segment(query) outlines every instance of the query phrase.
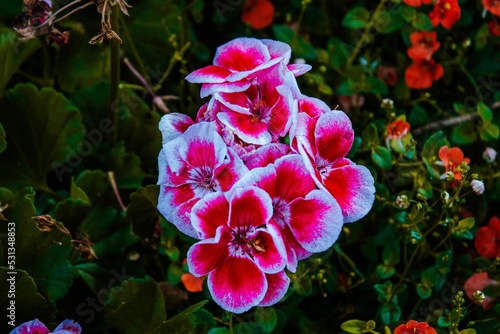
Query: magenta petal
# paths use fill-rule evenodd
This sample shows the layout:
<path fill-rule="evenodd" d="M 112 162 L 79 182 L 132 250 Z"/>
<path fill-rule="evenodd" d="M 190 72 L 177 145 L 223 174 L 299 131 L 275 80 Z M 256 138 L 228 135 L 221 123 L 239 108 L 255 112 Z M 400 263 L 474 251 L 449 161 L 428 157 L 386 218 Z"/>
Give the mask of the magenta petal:
<path fill-rule="evenodd" d="M 183 134 L 194 122 L 191 118 L 186 115 L 179 113 L 170 113 L 162 117 L 159 124 L 159 130 L 161 131 L 163 140 L 162 139 L 162 144 L 165 144 Z"/>
<path fill-rule="evenodd" d="M 13 329 L 10 333 L 11 334 L 48 334 L 49 332 L 48 328 L 40 321 L 38 319 L 34 319 L 34 320 L 22 323 L 22 324 Z"/>
<path fill-rule="evenodd" d="M 255 235 L 250 235 L 254 246 L 252 249 L 252 255 L 253 259 L 259 268 L 265 273 L 276 273 L 283 270 L 285 266 L 285 248 L 278 228 L 271 232 L 275 235 L 274 236 L 267 232 L 268 231 L 260 230 L 256 231 Z M 277 244 L 274 243 L 276 239 Z"/>
<path fill-rule="evenodd" d="M 291 126 L 292 120 L 292 114 L 293 110 L 292 106 L 293 102 L 293 97 L 291 92 L 289 88 L 283 85 L 275 88 L 279 94 L 279 98 L 269 111 L 270 115 L 268 122 L 269 131 L 273 134 L 280 137 L 284 137 L 288 132 Z"/>
<path fill-rule="evenodd" d="M 82 330 L 81 326 L 76 322 L 72 320 L 68 319 L 62 322 L 54 329 L 53 333 L 64 330 L 74 334 L 79 334 L 83 331 Z"/>
<path fill-rule="evenodd" d="M 269 133 L 267 124 L 261 120 L 257 121 L 254 120 L 254 116 L 231 111 L 219 112 L 217 116 L 220 122 L 224 124 L 240 138 L 244 141 L 251 144 L 262 145 L 269 144 L 272 138 L 270 133 Z"/>
<path fill-rule="evenodd" d="M 187 254 L 187 261 L 190 273 L 198 277 L 203 276 L 222 266 L 225 261 L 229 258 L 229 247 L 228 243 L 231 237 L 224 226 L 221 226 L 217 231 L 215 238 L 205 239 L 191 246 Z"/>
<path fill-rule="evenodd" d="M 325 188 L 332 194 L 341 207 L 344 218 L 344 222 L 353 222 L 358 220 L 365 216 L 370 210 L 373 204 L 375 196 L 374 178 L 366 167 L 354 164 L 350 164 L 337 168 L 332 168 L 327 176 L 323 180 Z M 350 163 L 349 159 L 344 159 L 342 162 L 346 161 Z"/>
<path fill-rule="evenodd" d="M 194 205 L 191 211 L 191 221 L 193 226 L 200 234 L 201 238 L 214 238 L 218 227 L 227 225 L 229 214 L 229 204 L 226 198 L 222 192 L 215 192 L 207 195 L 201 200 Z"/>
<path fill-rule="evenodd" d="M 322 252 L 332 246 L 339 236 L 343 223 L 343 217 L 340 207 L 330 194 L 322 190 L 313 190 L 304 199 L 298 198 L 291 203 L 291 210 L 289 226 L 295 238 L 304 249 L 310 252 Z"/>
<path fill-rule="evenodd" d="M 313 118 L 317 118 L 322 115 L 331 111 L 331 108 L 323 101 L 316 98 L 304 96 L 298 100 L 298 112 L 305 113 Z"/>
<path fill-rule="evenodd" d="M 264 167 L 275 162 L 277 159 L 282 157 L 290 153 L 290 148 L 288 145 L 280 143 L 273 143 L 259 147 L 252 155 L 251 155 L 245 160 L 245 164 L 250 170 L 259 167 Z"/>
<path fill-rule="evenodd" d="M 232 82 L 226 82 L 218 84 L 211 84 L 207 83 L 202 85 L 200 92 L 200 97 L 203 98 L 213 94 L 222 92 L 229 93 L 241 92 L 247 90 L 251 86 L 251 82 L 245 79 L 240 81 Z"/>
<path fill-rule="evenodd" d="M 187 75 L 185 79 L 189 82 L 194 83 L 220 83 L 224 82 L 229 74 L 232 72 L 222 67 L 210 65 L 203 68 L 197 70 Z"/>
<path fill-rule="evenodd" d="M 230 161 L 224 168 L 220 170 L 216 170 L 216 182 L 221 191 L 225 192 L 230 190 L 235 183 L 248 173 L 248 169 L 243 162 L 239 156 L 230 148 L 228 148 L 228 154 Z"/>
<path fill-rule="evenodd" d="M 266 274 L 266 278 L 268 283 L 268 288 L 263 300 L 259 304 L 259 306 L 265 307 L 273 305 L 279 302 L 285 295 L 287 291 L 290 284 L 290 279 L 283 270 L 278 273 L 274 274 Z"/>
<path fill-rule="evenodd" d="M 194 193 L 189 185 L 185 185 L 177 187 L 172 187 L 160 186 L 160 193 L 157 207 L 160 213 L 171 223 L 179 229 L 183 233 L 191 237 L 199 239 L 199 233 L 192 225 L 190 219 L 191 208 L 195 205 L 199 198 L 195 197 Z"/>
<path fill-rule="evenodd" d="M 334 163 L 345 157 L 351 148 L 354 137 L 354 133 L 351 122 L 346 114 L 339 110 L 333 110 L 328 113 L 324 114 L 318 119 L 315 130 L 316 146 L 319 155 L 325 162 Z"/>
<path fill-rule="evenodd" d="M 291 154 L 277 160 L 275 163 L 276 173 L 276 196 L 285 201 L 290 202 L 299 197 L 303 197 L 316 188 L 315 184 L 300 155 L 296 154 Z"/>
<path fill-rule="evenodd" d="M 216 99 L 226 107 L 230 110 L 233 111 L 244 114 L 251 115 L 251 103 L 252 103 L 246 93 L 247 92 L 236 92 L 234 93 L 217 93 L 213 96 Z"/>
<path fill-rule="evenodd" d="M 304 151 L 308 156 L 312 157 L 316 157 L 316 145 L 314 135 L 314 131 L 316 124 L 316 120 L 311 117 L 307 114 L 303 113 L 298 113 L 293 131 L 290 131 L 290 135 L 291 145 L 293 149 L 297 152 L 301 151 L 298 146 L 301 146 Z"/>
<path fill-rule="evenodd" d="M 291 55 L 291 47 L 287 44 L 279 41 L 268 39 L 261 39 L 260 41 L 267 47 L 270 55 L 271 59 L 276 60 L 278 60 L 286 64 L 288 63 Z"/>
<path fill-rule="evenodd" d="M 240 188 L 244 188 L 250 186 L 255 186 L 267 192 L 271 199 L 274 198 L 276 185 L 276 174 L 274 166 L 267 166 L 260 168 L 256 168 L 245 174 L 241 178 L 234 186 L 229 193 L 232 195 L 236 189 Z"/>
<path fill-rule="evenodd" d="M 235 190 L 230 201 L 230 211 L 229 226 L 233 228 L 243 228 L 245 229 L 256 228 L 266 224 L 272 216 L 273 212 L 273 208 L 271 199 L 265 191 L 259 188 L 251 186 L 252 187 L 239 188 Z"/>
<path fill-rule="evenodd" d="M 227 311 L 239 314 L 248 310 L 262 301 L 266 293 L 268 285 L 265 275 L 257 266 L 254 262 L 247 258 L 243 257 L 230 257 L 219 267 L 208 275 L 208 287 L 215 302 Z"/>
<path fill-rule="evenodd" d="M 233 40 L 217 48 L 214 60 L 214 65 L 223 67 L 232 71 L 237 72 L 249 71 L 254 69 L 258 66 L 270 60 L 271 58 L 267 47 L 260 41 L 254 38 L 249 38 L 242 37 Z"/>
<path fill-rule="evenodd" d="M 296 77 L 304 74 L 308 72 L 312 69 L 312 66 L 307 64 L 291 64 L 287 65 L 287 67 L 293 74 Z"/>

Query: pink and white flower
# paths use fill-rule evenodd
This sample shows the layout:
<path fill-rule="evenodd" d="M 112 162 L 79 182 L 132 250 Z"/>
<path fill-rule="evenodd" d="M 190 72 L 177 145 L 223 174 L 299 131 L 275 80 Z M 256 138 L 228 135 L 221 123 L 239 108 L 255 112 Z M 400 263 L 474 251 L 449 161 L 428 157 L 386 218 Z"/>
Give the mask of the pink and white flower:
<path fill-rule="evenodd" d="M 162 215 L 182 232 L 194 238 L 199 238 L 198 232 L 191 226 L 190 213 L 193 205 L 208 194 L 213 192 L 229 190 L 236 181 L 248 171 L 239 157 L 230 149 L 226 145 L 218 133 L 214 124 L 207 122 L 202 122 L 190 126 L 184 133 L 165 143 L 159 155 L 159 178 L 160 192 L 158 208 Z M 170 118 L 170 114 L 163 117 Z"/>
<path fill-rule="evenodd" d="M 305 164 L 318 187 L 328 192 L 336 199 L 342 210 L 345 222 L 353 222 L 359 220 L 367 214 L 373 204 L 375 191 L 373 178 L 369 171 L 366 167 L 358 165 L 345 157 L 352 146 L 354 134 L 350 120 L 344 112 L 337 110 L 333 110 L 323 114 L 316 119 L 303 112 L 298 114 L 296 135 L 296 149 L 303 157 Z"/>
<path fill-rule="evenodd" d="M 9 334 L 79 334 L 82 332 L 82 328 L 78 323 L 68 319 L 60 323 L 52 332 L 38 319 L 36 319 L 23 323 L 12 330 Z"/>
<path fill-rule="evenodd" d="M 242 313 L 257 305 L 265 306 L 276 303 L 283 297 L 287 290 L 290 282 L 283 270 L 285 266 L 285 260 L 282 255 L 284 251 L 284 245 L 279 230 L 269 223 L 273 213 L 273 206 L 271 198 L 264 190 L 252 186 L 238 189 L 230 193 L 219 192 L 208 195 L 194 206 L 191 213 L 191 219 L 194 227 L 203 239 L 190 248 L 187 255 L 189 269 L 192 274 L 198 277 L 208 275 L 208 287 L 215 302 L 230 312 Z"/>
<path fill-rule="evenodd" d="M 240 187 L 251 186 L 256 186 L 266 191 L 272 199 L 273 209 L 273 215 L 269 225 L 275 225 L 281 232 L 286 249 L 287 266 L 290 271 L 295 272 L 298 260 L 306 258 L 313 253 L 325 251 L 336 241 L 340 233 L 343 222 L 342 212 L 336 200 L 327 192 L 317 189 L 313 180 L 305 166 L 300 155 L 296 154 L 291 154 L 278 159 L 275 163 L 262 168 L 253 169 L 239 180 L 230 191 L 231 192 Z"/>

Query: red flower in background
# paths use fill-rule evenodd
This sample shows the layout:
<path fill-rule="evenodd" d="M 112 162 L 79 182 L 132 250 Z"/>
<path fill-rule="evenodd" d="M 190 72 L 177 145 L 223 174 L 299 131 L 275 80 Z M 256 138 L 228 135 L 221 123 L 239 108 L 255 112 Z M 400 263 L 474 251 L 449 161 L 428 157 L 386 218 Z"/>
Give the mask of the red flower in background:
<path fill-rule="evenodd" d="M 392 334 L 437 334 L 436 331 L 425 322 L 418 322 L 414 320 L 410 320 L 407 324 L 402 324 L 395 328 L 394 333 Z"/>
<path fill-rule="evenodd" d="M 489 220 L 488 226 L 484 226 L 479 229 L 476 234 L 475 239 L 475 246 L 477 251 L 480 256 L 487 258 L 491 258 L 500 257 L 500 221 L 498 217 L 494 216 Z"/>
<path fill-rule="evenodd" d="M 183 284 L 187 291 L 192 292 L 199 292 L 203 291 L 203 284 L 205 277 L 197 277 L 189 273 L 185 273 L 181 275 L 181 280 Z"/>
<path fill-rule="evenodd" d="M 244 5 L 242 16 L 242 21 L 248 24 L 255 29 L 262 29 L 267 27 L 273 22 L 275 9 L 273 5 L 270 1 L 266 0 L 247 0 Z"/>
<path fill-rule="evenodd" d="M 500 23 L 498 22 L 499 21 L 495 19 L 488 23 L 488 26 L 491 33 L 492 34 L 496 36 L 500 36 Z"/>
<path fill-rule="evenodd" d="M 475 273 L 465 282 L 464 287 L 465 292 L 469 299 L 474 300 L 473 294 L 477 291 L 482 291 L 487 287 L 493 285 L 497 285 L 499 284 L 496 280 L 489 278 L 487 272 L 482 272 L 480 273 Z M 488 310 L 494 307 L 496 303 L 496 298 L 486 296 L 485 300 L 481 304 L 484 310 Z M 479 303 L 478 300 L 474 302 Z"/>
<path fill-rule="evenodd" d="M 484 7 L 495 15 L 500 16 L 500 1 L 498 0 L 482 0 L 483 5 Z"/>
<path fill-rule="evenodd" d="M 464 157 L 464 154 L 460 148 L 456 147 L 448 148 L 448 146 L 442 146 L 439 151 L 439 157 L 443 165 L 445 166 L 446 172 L 452 171 L 455 175 L 455 180 L 462 180 L 461 172 L 457 171 L 457 167 L 463 162 L 470 163 L 470 159 Z"/>
<path fill-rule="evenodd" d="M 407 122 L 403 120 L 395 120 L 387 126 L 387 138 L 390 139 L 400 139 L 402 138 L 409 132 L 410 128 L 410 124 Z"/>
<path fill-rule="evenodd" d="M 405 79 L 408 86 L 413 89 L 426 89 L 431 87 L 434 81 L 439 80 L 443 76 L 444 72 L 443 68 L 441 64 L 436 64 L 433 59 L 430 59 L 417 62 L 415 62 L 406 69 L 405 74 Z"/>
<path fill-rule="evenodd" d="M 377 77 L 389 86 L 394 86 L 397 84 L 398 80 L 398 76 L 396 70 L 397 69 L 393 67 L 379 66 L 378 69 L 377 73 Z"/>
<path fill-rule="evenodd" d="M 433 1 L 431 0 L 403 0 L 404 3 L 410 6 L 417 7 L 421 6 L 423 4 L 429 4 Z"/>
<path fill-rule="evenodd" d="M 424 31 L 422 32 L 415 32 L 410 35 L 410 39 L 412 46 L 407 51 L 408 55 L 412 60 L 416 61 L 429 60 L 434 52 L 438 50 L 441 42 L 437 41 L 437 36 L 436 32 L 432 31 L 430 32 Z"/>
<path fill-rule="evenodd" d="M 429 17 L 433 25 L 436 26 L 440 24 L 445 28 L 450 29 L 460 17 L 461 9 L 458 3 L 458 0 L 437 0 L 434 9 L 429 13 Z"/>

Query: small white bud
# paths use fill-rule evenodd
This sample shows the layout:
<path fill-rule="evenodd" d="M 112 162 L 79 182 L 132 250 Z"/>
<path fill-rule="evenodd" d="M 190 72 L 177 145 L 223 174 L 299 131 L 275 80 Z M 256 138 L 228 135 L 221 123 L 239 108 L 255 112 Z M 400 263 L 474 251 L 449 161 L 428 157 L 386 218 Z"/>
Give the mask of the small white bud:
<path fill-rule="evenodd" d="M 484 160 L 488 163 L 491 163 L 496 160 L 497 155 L 497 151 L 494 149 L 490 147 L 487 147 L 484 151 L 482 156 Z"/>
<path fill-rule="evenodd" d="M 397 197 L 395 202 L 396 206 L 402 209 L 406 209 L 408 208 L 410 203 L 408 198 L 407 195 L 402 194 Z"/>
<path fill-rule="evenodd" d="M 472 294 L 473 300 L 478 302 L 482 304 L 485 299 L 486 298 L 484 293 L 482 291 L 478 290 Z"/>
<path fill-rule="evenodd" d="M 472 180 L 470 184 L 472 188 L 473 191 L 478 195 L 479 195 L 483 194 L 485 189 L 484 182 L 479 180 L 475 180 L 477 179 L 473 180 Z"/>

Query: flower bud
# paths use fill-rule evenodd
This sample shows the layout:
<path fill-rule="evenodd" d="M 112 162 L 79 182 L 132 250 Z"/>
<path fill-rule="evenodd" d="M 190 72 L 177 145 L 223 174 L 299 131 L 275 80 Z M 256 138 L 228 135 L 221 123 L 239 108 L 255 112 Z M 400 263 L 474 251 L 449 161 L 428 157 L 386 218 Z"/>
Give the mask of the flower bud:
<path fill-rule="evenodd" d="M 495 161 L 497 156 L 497 151 L 494 149 L 490 147 L 487 147 L 484 151 L 482 156 L 483 158 L 487 163 L 491 163 Z"/>
<path fill-rule="evenodd" d="M 478 290 L 472 294 L 472 296 L 474 301 L 481 303 L 483 303 L 483 302 L 485 299 L 486 298 L 484 293 L 482 291 Z"/>
<path fill-rule="evenodd" d="M 406 209 L 408 208 L 410 203 L 407 195 L 402 194 L 397 197 L 395 203 L 396 206 L 402 209 Z"/>
<path fill-rule="evenodd" d="M 445 179 L 448 181 L 450 181 L 454 180 L 455 176 L 455 173 L 452 171 L 448 171 L 445 175 Z"/>
<path fill-rule="evenodd" d="M 392 100 L 388 98 L 384 98 L 382 101 L 381 106 L 382 109 L 392 109 L 394 108 L 394 104 L 393 100 Z"/>
<path fill-rule="evenodd" d="M 471 181 L 470 185 L 471 185 L 473 191 L 478 195 L 479 195 L 483 194 L 485 189 L 484 182 L 479 180 L 478 180 L 474 179 L 476 180 Z"/>

